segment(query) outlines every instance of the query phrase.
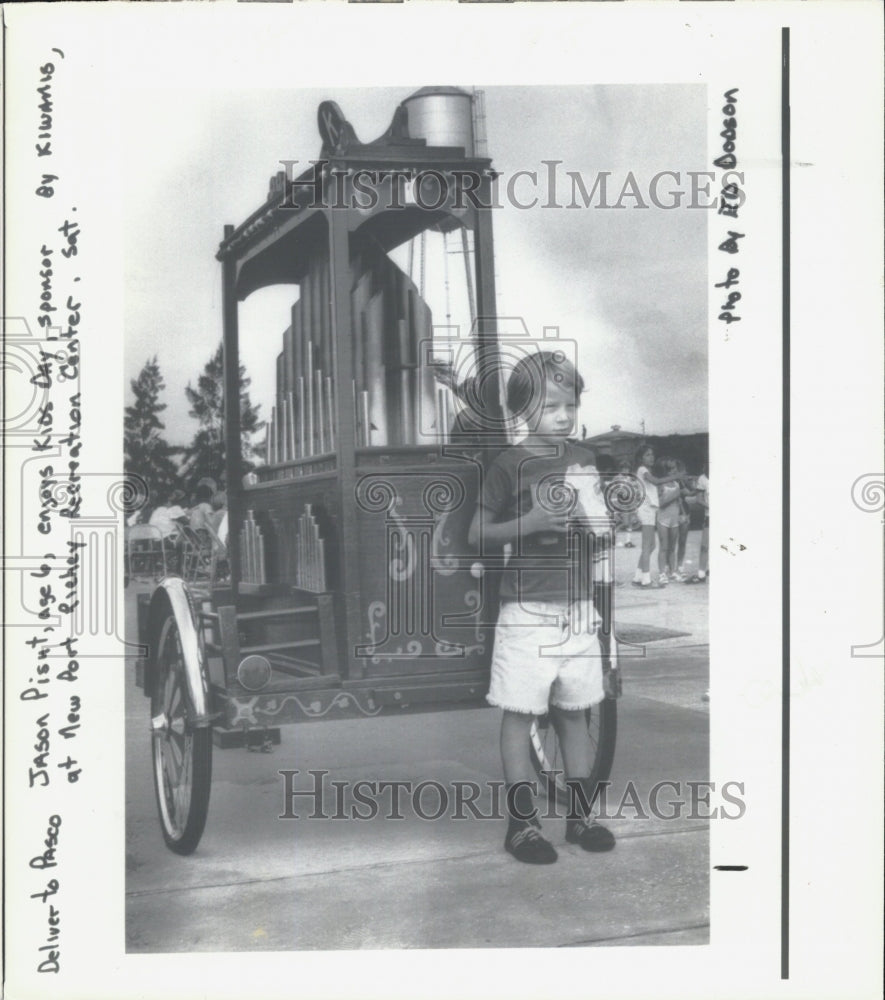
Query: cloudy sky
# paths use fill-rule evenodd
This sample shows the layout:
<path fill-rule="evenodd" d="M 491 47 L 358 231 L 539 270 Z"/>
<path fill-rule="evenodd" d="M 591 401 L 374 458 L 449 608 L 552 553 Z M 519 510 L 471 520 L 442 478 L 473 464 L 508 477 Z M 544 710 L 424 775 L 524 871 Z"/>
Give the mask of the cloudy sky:
<path fill-rule="evenodd" d="M 488 153 L 505 180 L 518 170 L 538 171 L 538 188 L 525 178 L 516 190 L 520 200 L 540 197 L 540 205 L 526 211 L 507 204 L 493 213 L 499 314 L 522 317 L 534 336 L 550 325 L 578 343 L 578 360 L 588 385 L 579 418 L 591 436 L 615 424 L 648 434 L 707 430 L 707 209 L 689 208 L 690 172 L 706 170 L 706 89 L 698 85 L 615 85 L 593 87 L 496 87 L 485 89 Z M 126 204 L 126 287 L 125 376 L 134 379 L 146 359 L 157 354 L 165 380 L 167 438 L 183 444 L 194 434 L 183 387 L 195 379 L 221 339 L 221 267 L 214 257 L 225 223 L 239 224 L 265 200 L 269 178 L 288 158 L 306 162 L 320 155 L 315 108 L 324 98 L 337 102 L 363 142 L 384 133 L 399 102 L 416 87 L 359 90 L 139 91 L 130 107 L 128 149 L 132 197 Z M 294 296 L 291 286 L 259 291 L 240 305 L 242 357 L 253 380 L 253 400 L 269 415 L 275 362 Z M 573 198 L 567 172 L 580 172 L 589 191 L 600 172 L 610 170 L 608 202 L 614 204 L 631 172 L 646 208 L 628 194 L 616 209 L 547 207 L 547 161 L 558 160 L 556 201 L 565 207 Z M 650 201 L 649 184 L 663 170 L 680 175 L 661 179 L 658 198 L 667 205 L 675 188 L 686 192 L 681 209 L 656 208 Z M 450 252 L 449 268 L 460 276 L 462 258 Z M 433 271 L 428 251 L 428 283 Z"/>

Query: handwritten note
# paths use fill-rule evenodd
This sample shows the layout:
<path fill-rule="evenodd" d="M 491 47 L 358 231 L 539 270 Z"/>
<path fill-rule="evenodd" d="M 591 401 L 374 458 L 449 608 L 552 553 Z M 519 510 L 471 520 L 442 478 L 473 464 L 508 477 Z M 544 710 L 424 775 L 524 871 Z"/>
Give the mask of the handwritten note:
<path fill-rule="evenodd" d="M 714 166 L 726 172 L 718 201 L 717 214 L 730 219 L 739 219 L 739 210 L 745 199 L 745 194 L 737 181 L 743 181 L 743 175 L 738 172 L 737 141 L 738 126 L 737 111 L 739 89 L 733 88 L 723 94 L 723 127 L 720 133 L 722 140 L 722 154 L 714 160 Z M 742 320 L 737 309 L 742 297 L 742 292 L 735 287 L 740 284 L 740 269 L 735 266 L 729 266 L 723 280 L 714 283 L 714 288 L 723 290 L 723 295 L 714 299 L 718 310 L 718 320 L 729 325 Z M 745 234 L 729 228 L 718 246 L 719 251 L 735 256 L 739 251 L 739 241 L 745 238 Z"/>
<path fill-rule="evenodd" d="M 18 731 L 25 734 L 29 744 L 11 783 L 35 801 L 39 840 L 26 839 L 23 860 L 33 877 L 25 882 L 28 898 L 43 909 L 34 926 L 41 930 L 33 945 L 36 972 L 56 974 L 62 970 L 61 927 L 63 857 L 60 848 L 64 804 L 71 802 L 68 788 L 81 785 L 88 772 L 78 748 L 86 707 L 80 683 L 83 567 L 90 545 L 74 527 L 82 508 L 82 453 L 81 343 L 84 302 L 79 286 L 85 227 L 80 219 L 73 185 L 66 183 L 64 164 L 72 162 L 64 147 L 64 51 L 55 47 L 37 69 L 35 127 L 33 149 L 36 229 L 32 246 L 36 296 L 30 303 L 25 328 L 39 333 L 21 341 L 28 363 L 19 369 L 19 396 L 33 400 L 16 442 L 21 492 L 21 545 L 18 619 L 6 635 L 12 690 L 17 695 Z"/>

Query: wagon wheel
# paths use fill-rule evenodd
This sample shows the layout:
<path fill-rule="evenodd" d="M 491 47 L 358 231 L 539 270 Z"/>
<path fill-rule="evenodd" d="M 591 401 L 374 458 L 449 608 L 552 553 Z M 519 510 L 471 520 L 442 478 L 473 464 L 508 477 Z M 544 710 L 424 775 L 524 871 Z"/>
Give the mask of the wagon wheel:
<path fill-rule="evenodd" d="M 536 718 L 530 730 L 530 748 L 532 764 L 544 789 L 553 790 L 557 802 L 565 806 L 569 806 L 569 794 L 565 784 L 564 764 L 557 734 L 549 716 L 545 714 Z M 598 704 L 584 711 L 593 754 L 590 777 L 594 796 L 599 783 L 607 780 L 610 774 L 614 756 L 617 727 L 617 701 L 607 697 Z M 555 772 L 555 779 L 547 776 L 544 772 Z"/>
<path fill-rule="evenodd" d="M 184 855 L 192 853 L 200 841 L 207 817 L 211 782 L 211 729 L 204 719 L 198 718 L 188 685 L 182 626 L 168 603 L 166 613 L 159 623 L 154 640 L 156 655 L 151 701 L 152 751 L 154 782 L 160 820 L 165 842 L 172 851 Z M 199 667 L 203 680 L 208 679 L 205 655 L 199 645 Z"/>

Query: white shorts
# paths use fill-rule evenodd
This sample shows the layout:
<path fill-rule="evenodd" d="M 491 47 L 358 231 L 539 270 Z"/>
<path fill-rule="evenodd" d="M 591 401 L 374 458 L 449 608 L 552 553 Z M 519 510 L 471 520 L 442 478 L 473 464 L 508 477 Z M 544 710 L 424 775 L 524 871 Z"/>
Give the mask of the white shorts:
<path fill-rule="evenodd" d="M 642 526 L 650 526 L 654 527 L 656 523 L 658 508 L 644 502 L 637 510 L 636 514 L 639 519 Z"/>
<path fill-rule="evenodd" d="M 602 652 L 597 634 L 599 620 L 591 600 L 570 605 L 566 601 L 556 602 L 511 601 L 502 603 L 496 627 L 490 686 L 487 700 L 490 704 L 510 711 L 533 714 L 545 714 L 549 705 L 568 710 L 586 709 L 598 703 L 604 698 Z"/>

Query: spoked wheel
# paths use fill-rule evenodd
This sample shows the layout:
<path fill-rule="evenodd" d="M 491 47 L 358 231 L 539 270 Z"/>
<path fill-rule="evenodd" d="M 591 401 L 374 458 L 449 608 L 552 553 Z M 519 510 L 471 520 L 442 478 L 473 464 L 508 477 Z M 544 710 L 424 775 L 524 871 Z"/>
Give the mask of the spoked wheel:
<path fill-rule="evenodd" d="M 565 806 L 569 805 L 563 758 L 555 728 L 549 715 L 536 717 L 530 732 L 530 748 L 532 763 L 539 779 L 541 790 L 553 791 L 557 802 Z M 610 774 L 614 756 L 617 726 L 617 703 L 614 699 L 607 697 L 597 705 L 584 711 L 593 754 L 593 758 L 590 776 L 594 793 L 599 783 L 607 780 Z"/>
<path fill-rule="evenodd" d="M 151 702 L 152 751 L 154 780 L 160 820 L 166 845 L 174 852 L 184 855 L 192 853 L 199 843 L 207 818 L 211 782 L 211 728 L 199 719 L 188 687 L 184 648 L 180 626 L 170 607 L 158 630 L 154 681 Z"/>

